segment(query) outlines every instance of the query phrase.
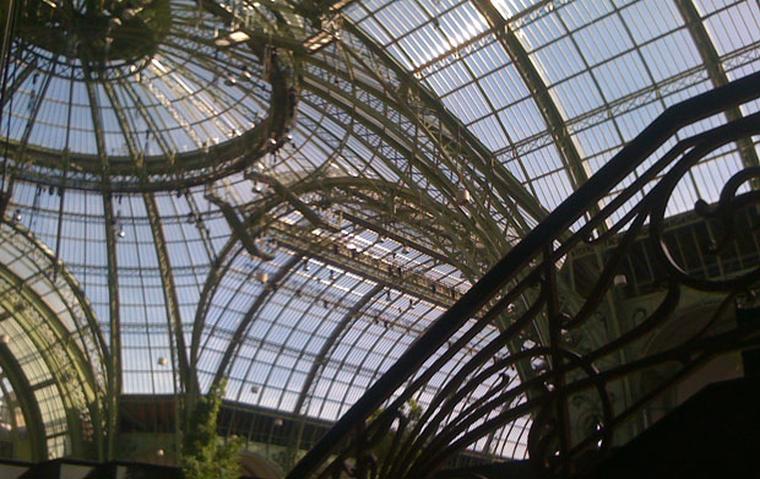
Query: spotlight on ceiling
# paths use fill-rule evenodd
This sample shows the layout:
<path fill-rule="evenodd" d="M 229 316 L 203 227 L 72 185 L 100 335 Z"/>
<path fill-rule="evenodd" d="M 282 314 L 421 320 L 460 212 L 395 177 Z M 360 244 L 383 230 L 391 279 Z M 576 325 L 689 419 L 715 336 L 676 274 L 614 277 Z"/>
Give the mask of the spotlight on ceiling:
<path fill-rule="evenodd" d="M 226 34 L 221 34 L 213 40 L 215 46 L 220 47 L 227 47 L 244 42 L 250 40 L 250 36 L 245 32 L 241 30 L 237 30 Z"/>

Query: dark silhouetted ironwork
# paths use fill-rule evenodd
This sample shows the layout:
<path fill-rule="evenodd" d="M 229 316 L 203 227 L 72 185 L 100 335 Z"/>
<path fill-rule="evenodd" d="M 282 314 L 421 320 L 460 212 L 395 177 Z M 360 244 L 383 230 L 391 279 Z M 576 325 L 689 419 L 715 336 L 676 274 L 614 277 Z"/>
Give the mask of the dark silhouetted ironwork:
<path fill-rule="evenodd" d="M 560 476 L 575 473 L 586 458 L 607 449 L 623 424 L 640 414 L 645 404 L 716 354 L 760 343 L 760 335 L 751 328 L 713 329 L 718 317 L 727 308 L 721 307 L 701 329 L 668 348 L 639 357 L 625 359 L 624 350 L 674 317 L 684 288 L 721 295 L 723 305 L 733 304 L 736 297 L 752 289 L 760 277 L 760 267 L 732 275 L 690 274 L 674 259 L 664 234 L 666 209 L 677 185 L 699 161 L 722 147 L 760 133 L 760 112 L 726 121 L 723 113 L 760 96 L 760 73 L 755 73 L 670 107 L 540 223 L 428 329 L 303 458 L 289 474 L 290 479 L 314 477 L 399 478 L 427 478 L 456 453 L 521 418 L 533 421 L 527 443 L 530 459 L 536 466 Z M 635 239 L 648 235 L 660 269 L 660 305 L 633 326 L 591 350 L 574 350 L 568 338 L 598 316 L 609 291 L 620 285 L 619 268 Z M 760 168 L 748 167 L 727 180 L 717 205 L 696 201 L 695 211 L 703 220 L 718 225 L 719 235 L 703 249 L 709 254 L 721 255 L 737 234 L 732 218 L 737 212 L 757 204 L 760 193 L 750 185 L 760 177 Z M 586 297 L 574 305 L 562 300 L 556 277 L 576 249 L 591 245 L 608 246 L 604 263 Z M 437 390 L 418 418 L 408 415 L 408 405 L 450 359 L 489 325 L 504 324 L 497 336 L 474 352 Z M 636 374 L 670 361 L 678 364 L 677 372 L 657 387 L 629 399 L 623 407 L 613 407 L 609 389 Z M 570 402 L 581 393 L 591 398 L 600 414 L 590 429 L 570 426 Z M 714 115 L 724 123 L 685 138 L 682 129 Z M 476 387 L 491 384 L 485 394 L 471 395 Z M 508 372 L 520 370 L 520 380 Z M 518 350 L 514 344 L 528 344 Z"/>

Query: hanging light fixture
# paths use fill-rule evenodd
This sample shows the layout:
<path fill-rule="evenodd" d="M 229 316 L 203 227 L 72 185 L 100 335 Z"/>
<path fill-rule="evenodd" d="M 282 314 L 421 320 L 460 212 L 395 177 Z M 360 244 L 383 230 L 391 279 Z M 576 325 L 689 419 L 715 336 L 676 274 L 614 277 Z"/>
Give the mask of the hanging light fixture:
<path fill-rule="evenodd" d="M 463 206 L 467 205 L 472 201 L 471 195 L 468 189 L 461 187 L 456 194 L 456 200 L 458 205 Z"/>

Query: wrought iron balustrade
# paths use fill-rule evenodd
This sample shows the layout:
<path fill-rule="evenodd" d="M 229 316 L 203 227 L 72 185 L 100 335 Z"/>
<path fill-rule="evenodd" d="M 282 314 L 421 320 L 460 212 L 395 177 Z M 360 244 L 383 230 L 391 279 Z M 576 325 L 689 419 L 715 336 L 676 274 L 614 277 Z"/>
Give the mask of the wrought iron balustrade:
<path fill-rule="evenodd" d="M 738 296 L 752 291 L 760 277 L 760 266 L 729 275 L 691 275 L 674 259 L 664 235 L 668 203 L 677 185 L 700 160 L 733 142 L 760 134 L 760 112 L 727 122 L 721 112 L 760 98 L 760 73 L 756 73 L 668 108 L 538 225 L 427 330 L 300 461 L 287 477 L 294 479 L 313 477 L 402 478 L 431 477 L 450 457 L 515 421 L 532 421 L 527 443 L 530 461 L 551 474 L 566 476 L 577 472 L 588 458 L 600 457 L 630 420 L 640 416 L 647 402 L 669 388 L 715 355 L 760 344 L 760 333 L 751 328 L 715 328 L 716 323 Z M 619 279 L 620 266 L 635 240 L 645 234 L 651 242 L 653 262 L 659 269 L 659 305 L 624 331 L 612 331 L 604 343 L 581 349 L 575 348 L 572 341 L 599 315 Z M 704 247 L 706 254 L 724 255 L 727 244 L 744 232 L 734 231 L 733 215 L 757 207 L 760 192 L 755 188 L 760 176 L 759 165 L 747 165 L 726 182 L 717 204 L 696 201 L 695 210 L 705 221 L 718 226 L 716 238 Z M 683 341 L 640 357 L 628 357 L 626 350 L 674 318 L 684 289 L 720 296 L 720 308 L 695 332 L 684 333 Z M 569 302 L 557 278 L 568 266 L 575 250 L 610 245 L 586 292 Z M 450 360 L 486 328 L 498 324 L 500 332 L 455 369 L 417 415 L 407 413 L 409 401 L 425 393 L 425 387 Z M 610 391 L 625 391 L 625 380 L 664 363 L 676 364 L 675 372 L 657 386 L 615 402 Z M 580 394 L 589 398 L 598 414 L 585 429 L 575 426 L 572 403 Z M 684 136 L 684 128 L 700 123 L 700 133 Z M 705 128 L 703 119 L 719 119 L 722 124 Z M 520 370 L 520 381 L 505 375 L 505 371 Z"/>

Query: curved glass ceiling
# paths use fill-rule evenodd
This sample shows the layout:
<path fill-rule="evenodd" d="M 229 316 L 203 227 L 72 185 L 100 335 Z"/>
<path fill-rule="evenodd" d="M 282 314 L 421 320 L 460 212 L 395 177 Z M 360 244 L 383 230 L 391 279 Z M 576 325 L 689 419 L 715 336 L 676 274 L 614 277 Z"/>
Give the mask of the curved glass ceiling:
<path fill-rule="evenodd" d="M 240 41 L 230 44 L 230 26 L 192 2 L 177 0 L 159 0 L 126 8 L 130 3 L 106 2 L 94 12 L 86 9 L 90 2 L 63 2 L 58 9 L 53 2 L 30 0 L 19 18 L 18 32 L 11 49 L 7 98 L 2 135 L 10 140 L 8 145 L 20 171 L 41 177 L 42 181 L 58 183 L 102 184 L 98 177 L 106 175 L 112 189 L 119 189 L 119 182 L 157 183 L 161 174 L 168 180 L 184 177 L 191 172 L 230 162 L 235 155 L 229 144 L 237 142 L 254 151 L 250 132 L 268 117 L 273 89 L 259 59 L 260 51 Z M 40 173 L 39 167 L 52 168 L 52 172 Z M 211 155 L 217 159 L 212 162 L 205 159 Z"/>
<path fill-rule="evenodd" d="M 78 59 L 55 60 L 38 45 L 18 38 L 2 130 L 16 154 L 24 147 L 26 175 L 16 176 L 6 217 L 27 227 L 60 258 L 85 291 L 110 351 L 116 349 L 124 394 L 171 394 L 197 381 L 202 392 L 216 379 L 229 376 L 227 399 L 270 410 L 332 421 L 342 414 L 443 310 L 543 217 L 670 104 L 760 69 L 760 8 L 754 0 L 525 1 L 519 0 L 378 0 L 343 3 L 308 22 L 296 3 L 219 2 L 204 10 L 194 3 L 171 0 L 172 25 L 135 71 L 124 60 L 88 81 Z M 201 168 L 195 187 L 148 189 L 103 195 L 101 173 L 89 169 L 85 186 L 58 181 L 50 188 L 44 178 L 66 172 L 66 154 L 131 162 L 142 154 L 159 162 L 188 151 L 203 166 L 220 160 L 214 145 L 242 136 L 267 114 L 274 92 L 265 75 L 264 37 L 276 52 L 294 51 L 293 60 L 282 64 L 300 80 L 294 124 L 272 150 L 234 173 L 215 175 Z M 669 209 L 671 215 L 690 210 L 697 198 L 714 201 L 723 182 L 744 165 L 757 164 L 757 143 L 730 144 L 704 159 L 679 186 Z M 475 449 L 503 456 L 524 456 L 527 424 L 513 424 Z M 451 361 L 440 377 L 450 374 L 487 339 L 483 336 Z M 238 31 L 253 40 L 230 45 L 213 41 Z M 738 116 L 758 109 L 755 103 L 729 113 Z M 103 145 L 98 147 L 98 120 L 102 125 Z"/>

